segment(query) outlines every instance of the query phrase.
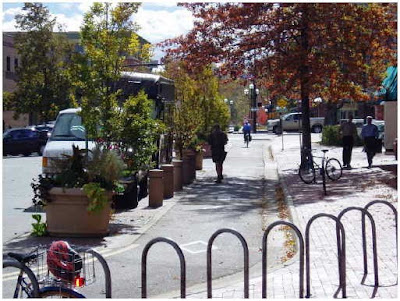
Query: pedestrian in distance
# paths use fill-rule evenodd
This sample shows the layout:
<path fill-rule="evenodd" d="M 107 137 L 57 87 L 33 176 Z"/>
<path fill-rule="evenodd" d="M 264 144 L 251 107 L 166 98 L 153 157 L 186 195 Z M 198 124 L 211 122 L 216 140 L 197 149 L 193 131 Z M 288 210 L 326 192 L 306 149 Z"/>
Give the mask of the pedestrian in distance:
<path fill-rule="evenodd" d="M 372 162 L 374 155 L 375 157 L 376 149 L 376 140 L 378 137 L 378 133 L 379 135 L 378 129 L 376 125 L 372 124 L 372 119 L 374 119 L 370 116 L 367 116 L 367 124 L 363 126 L 361 134 L 363 138 L 368 162 L 368 168 L 372 168 Z"/>
<path fill-rule="evenodd" d="M 352 122 L 353 118 L 353 114 L 349 114 L 349 116 L 348 121 L 342 123 L 339 130 L 342 137 L 343 151 L 342 155 L 343 161 L 343 167 L 347 169 L 351 169 L 351 165 L 350 164 L 351 162 L 352 150 L 357 133 L 357 129 L 355 124 Z"/>
<path fill-rule="evenodd" d="M 227 135 L 221 129 L 219 124 L 214 125 L 212 133 L 208 136 L 208 143 L 210 144 L 211 148 L 212 155 L 212 159 L 216 166 L 217 179 L 214 181 L 217 183 L 221 183 L 223 178 L 222 171 L 223 173 L 223 163 L 226 157 L 227 153 L 225 150 L 225 146 L 228 140 Z"/>

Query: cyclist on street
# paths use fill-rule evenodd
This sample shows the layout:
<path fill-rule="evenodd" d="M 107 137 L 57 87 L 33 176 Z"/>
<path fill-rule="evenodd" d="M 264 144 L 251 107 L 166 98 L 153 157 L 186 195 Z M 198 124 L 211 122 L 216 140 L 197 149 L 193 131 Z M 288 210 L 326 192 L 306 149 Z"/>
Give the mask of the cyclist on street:
<path fill-rule="evenodd" d="M 246 120 L 244 125 L 243 128 L 244 142 L 246 142 L 246 135 L 248 134 L 250 138 L 251 128 L 252 130 L 252 128 L 249 122 Z"/>

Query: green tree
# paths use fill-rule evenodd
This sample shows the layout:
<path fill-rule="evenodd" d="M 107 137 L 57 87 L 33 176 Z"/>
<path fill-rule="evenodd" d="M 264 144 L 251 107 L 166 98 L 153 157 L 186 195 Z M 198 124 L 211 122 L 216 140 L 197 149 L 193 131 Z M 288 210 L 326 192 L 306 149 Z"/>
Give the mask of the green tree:
<path fill-rule="evenodd" d="M 139 29 L 138 25 L 130 19 L 136 13 L 141 3 L 119 3 L 113 6 L 109 3 L 94 3 L 89 12 L 84 15 L 84 22 L 81 28 L 81 43 L 84 49 L 84 54 L 76 54 L 74 58 L 75 66 L 69 70 L 74 81 L 75 92 L 74 97 L 76 104 L 82 106 L 82 118 L 90 138 L 94 138 L 109 146 L 118 134 L 118 129 L 113 121 L 119 117 L 118 98 L 121 92 L 116 89 L 116 84 L 121 75 L 124 61 L 127 55 L 134 55 L 143 60 L 148 60 L 150 56 L 150 48 L 148 44 L 140 45 L 138 36 L 135 32 Z M 100 131 L 98 125 L 101 125 Z"/>
<path fill-rule="evenodd" d="M 164 125 L 158 120 L 153 119 L 151 116 L 153 107 L 152 102 L 142 90 L 137 96 L 131 96 L 123 103 L 123 108 L 118 115 L 118 118 L 111 121 L 116 124 L 117 132 L 116 130 L 116 143 L 124 156 L 124 160 L 127 164 L 128 170 L 135 172 L 142 170 L 147 170 L 153 167 L 152 156 L 157 150 L 156 142 L 160 135 L 164 130 Z"/>
<path fill-rule="evenodd" d="M 218 79 L 214 74 L 212 69 L 209 65 L 194 72 L 189 72 L 183 62 L 169 61 L 166 65 L 166 69 L 165 76 L 174 80 L 177 102 L 174 109 L 173 131 L 176 141 L 177 146 L 180 151 L 184 148 L 192 147 L 199 139 L 204 140 L 211 131 L 213 125 L 218 122 L 223 129 L 228 125 L 229 119 L 229 111 L 228 106 L 224 103 L 222 95 L 219 92 L 219 83 Z"/>
<path fill-rule="evenodd" d="M 68 58 L 72 49 L 66 38 L 62 33 L 57 34 L 53 33 L 56 26 L 56 18 L 52 18 L 47 8 L 40 3 L 25 3 L 21 13 L 16 16 L 16 26 L 22 32 L 18 32 L 15 37 L 15 46 L 20 57 L 20 64 L 16 71 L 18 78 L 16 90 L 10 98 L 12 103 L 7 104 L 15 110 L 17 116 L 22 113 L 31 113 L 37 116 L 39 122 L 49 121 L 55 118 L 59 110 L 69 106 L 69 96 L 70 82 L 66 71 L 68 62 Z"/>

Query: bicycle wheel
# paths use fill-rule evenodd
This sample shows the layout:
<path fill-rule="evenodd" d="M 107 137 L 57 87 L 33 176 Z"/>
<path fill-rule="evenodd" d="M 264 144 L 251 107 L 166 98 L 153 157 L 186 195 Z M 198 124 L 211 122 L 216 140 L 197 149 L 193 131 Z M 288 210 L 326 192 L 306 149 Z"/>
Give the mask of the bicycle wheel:
<path fill-rule="evenodd" d="M 340 163 L 337 159 L 333 158 L 331 158 L 326 162 L 325 169 L 326 174 L 330 180 L 334 181 L 339 179 L 342 175 L 342 167 Z"/>
<path fill-rule="evenodd" d="M 15 260 L 7 260 L 3 262 L 3 298 L 39 298 L 39 285 L 37 279 L 35 275 L 30 268 L 19 262 Z M 4 271 L 9 268 L 16 269 L 18 270 L 18 272 Z M 11 281 L 15 279 L 16 276 L 17 280 L 16 286 L 14 286 L 14 282 Z M 21 276 L 20 274 L 21 270 L 22 272 Z"/>
<path fill-rule="evenodd" d="M 304 183 L 309 184 L 313 183 L 315 180 L 315 169 L 313 165 L 314 164 L 306 164 L 306 166 L 302 167 L 300 166 L 298 173 L 298 174 L 300 178 Z"/>
<path fill-rule="evenodd" d="M 249 135 L 246 135 L 246 146 L 248 149 L 249 141 Z"/>
<path fill-rule="evenodd" d="M 68 288 L 58 287 L 43 287 L 39 292 L 40 299 L 41 298 L 85 298 L 83 295 L 73 290 Z"/>

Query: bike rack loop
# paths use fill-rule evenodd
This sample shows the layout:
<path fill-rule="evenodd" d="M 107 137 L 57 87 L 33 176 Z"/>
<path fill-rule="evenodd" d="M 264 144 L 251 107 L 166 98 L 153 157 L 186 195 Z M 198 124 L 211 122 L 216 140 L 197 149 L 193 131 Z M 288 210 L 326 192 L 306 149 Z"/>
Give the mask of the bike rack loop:
<path fill-rule="evenodd" d="M 396 209 L 390 202 L 382 200 L 376 200 L 369 202 L 364 208 L 367 210 L 373 205 L 378 203 L 383 204 L 389 206 L 392 210 L 394 214 L 395 221 L 396 237 L 396 247 L 397 249 L 396 254 L 398 257 L 398 220 L 397 211 Z M 363 226 L 365 226 L 365 216 L 363 216 Z"/>
<path fill-rule="evenodd" d="M 244 255 L 244 298 L 249 299 L 249 251 L 247 243 L 243 236 L 238 232 L 232 229 L 223 228 L 216 231 L 210 238 L 208 242 L 207 249 L 207 298 L 212 298 L 212 245 L 214 241 L 220 234 L 225 233 L 230 233 L 236 236 L 240 241 L 243 247 Z"/>
<path fill-rule="evenodd" d="M 377 287 L 379 286 L 378 267 L 377 247 L 376 234 L 376 227 L 375 222 L 372 216 L 365 208 L 357 207 L 348 207 L 340 212 L 338 216 L 339 221 L 344 215 L 344 214 L 350 211 L 355 210 L 361 211 L 362 215 L 362 242 L 363 250 L 364 272 L 363 278 L 361 283 L 363 285 L 368 273 L 367 250 L 366 243 L 365 218 L 365 215 L 367 215 L 371 223 L 372 238 L 373 250 L 373 254 L 374 276 L 374 286 Z"/>
<path fill-rule="evenodd" d="M 108 265 L 104 258 L 96 251 L 92 249 L 89 249 L 84 251 L 91 254 L 95 257 L 96 257 L 101 264 L 103 268 L 105 276 L 105 286 L 106 298 L 112 298 L 112 294 L 111 277 L 111 273 Z"/>
<path fill-rule="evenodd" d="M 300 268 L 299 275 L 300 273 L 299 280 L 299 298 L 304 298 L 304 242 L 303 237 L 299 229 L 293 224 L 289 222 L 283 221 L 277 221 L 268 226 L 264 233 L 262 245 L 262 298 L 267 298 L 267 242 L 268 236 L 271 230 L 275 227 L 279 225 L 285 225 L 290 227 L 296 234 L 299 240 L 300 244 Z"/>
<path fill-rule="evenodd" d="M 310 281 L 311 283 L 310 274 L 310 248 L 309 235 L 311 224 L 317 219 L 321 217 L 327 217 L 334 220 L 336 222 L 336 226 L 340 228 L 340 232 L 336 231 L 338 250 L 340 249 L 339 245 L 343 251 L 338 254 L 339 279 L 339 287 L 338 291 L 342 288 L 342 298 L 346 298 L 346 270 L 345 266 L 346 262 L 345 257 L 346 259 L 345 252 L 345 231 L 343 226 L 339 219 L 333 215 L 329 214 L 321 213 L 315 215 L 308 221 L 305 234 L 306 252 L 306 298 L 311 298 L 310 287 Z M 341 241 L 340 233 L 343 238 Z"/>
<path fill-rule="evenodd" d="M 181 294 L 180 298 L 186 298 L 186 267 L 184 255 L 177 243 L 169 239 L 163 237 L 159 237 L 153 239 L 147 243 L 142 253 L 142 273 L 141 271 L 142 277 L 142 298 L 147 298 L 147 256 L 150 248 L 155 244 L 159 242 L 164 242 L 172 246 L 178 254 L 180 262 L 181 278 Z"/>

